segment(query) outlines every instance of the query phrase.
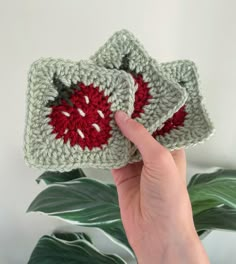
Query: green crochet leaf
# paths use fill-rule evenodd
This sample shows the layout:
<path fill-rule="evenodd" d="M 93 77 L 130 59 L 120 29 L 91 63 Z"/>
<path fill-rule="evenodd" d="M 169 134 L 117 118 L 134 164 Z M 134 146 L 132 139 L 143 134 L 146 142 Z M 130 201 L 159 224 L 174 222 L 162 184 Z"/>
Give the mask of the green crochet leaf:
<path fill-rule="evenodd" d="M 119 205 L 118 204 L 117 190 L 109 185 L 93 179 L 82 178 L 75 181 L 51 185 L 37 196 L 28 208 L 28 212 L 42 212 L 52 216 L 56 216 L 73 223 L 84 226 L 94 226 L 98 227 L 107 224 L 113 224 L 121 222 Z"/>
<path fill-rule="evenodd" d="M 69 98 L 73 93 L 74 89 L 79 89 L 79 87 L 75 84 L 73 84 L 70 86 L 69 87 L 64 84 L 60 79 L 56 77 L 56 74 L 53 79 L 53 84 L 56 88 L 58 92 L 58 94 L 54 99 L 53 101 L 49 101 L 47 105 L 48 106 L 57 105 L 61 104 L 62 100 L 66 100 L 67 101 L 69 105 L 73 106 L 73 104 L 70 100 Z"/>
<path fill-rule="evenodd" d="M 86 240 L 78 240 L 73 242 L 69 241 L 69 242 L 55 237 L 43 236 L 39 241 L 36 246 L 32 253 L 28 264 L 89 264 L 124 264 L 126 263 L 123 259 L 116 255 L 112 254 L 104 254 L 94 247 L 91 243 Z"/>
<path fill-rule="evenodd" d="M 82 169 L 74 169 L 74 170 L 67 172 L 57 172 L 47 171 L 45 172 L 35 180 L 37 181 L 35 182 L 39 183 L 42 181 L 46 183 L 48 185 L 56 183 L 72 181 L 73 180 L 77 180 L 75 179 L 86 177 Z"/>

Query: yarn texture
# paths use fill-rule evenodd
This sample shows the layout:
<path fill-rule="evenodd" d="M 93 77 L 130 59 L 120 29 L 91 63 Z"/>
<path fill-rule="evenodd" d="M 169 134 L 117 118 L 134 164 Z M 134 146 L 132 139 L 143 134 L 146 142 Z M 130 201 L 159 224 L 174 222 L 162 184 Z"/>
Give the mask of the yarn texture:
<path fill-rule="evenodd" d="M 182 148 L 187 148 L 203 142 L 212 136 L 214 132 L 214 127 L 210 119 L 204 104 L 200 89 L 200 82 L 197 68 L 194 62 L 187 60 L 179 60 L 166 63 L 161 63 L 160 67 L 164 75 L 175 82 L 180 84 L 182 88 L 186 91 L 188 96 L 184 106 L 179 109 L 172 117 L 167 120 L 158 128 L 152 134 L 155 139 L 171 151 Z M 142 159 L 141 155 L 137 149 L 135 153 L 131 158 L 130 162 L 136 162 Z"/>
<path fill-rule="evenodd" d="M 36 61 L 31 67 L 28 78 L 27 107 L 27 112 L 25 132 L 25 140 L 24 149 L 26 162 L 30 166 L 42 169 L 60 171 L 68 171 L 78 167 L 84 167 L 107 168 L 124 166 L 129 160 L 131 149 L 131 144 L 121 133 L 114 120 L 114 113 L 120 109 L 131 115 L 133 111 L 135 88 L 134 81 L 132 77 L 122 71 L 112 70 L 108 70 L 87 62 L 81 62 L 77 63 L 65 60 L 48 58 Z M 58 90 L 63 91 L 64 95 L 60 101 Z M 57 87 L 60 82 L 60 88 Z"/>
<path fill-rule="evenodd" d="M 189 147 L 205 141 L 213 134 L 214 128 L 204 105 L 199 86 L 199 76 L 195 63 L 188 60 L 181 60 L 165 63 L 159 63 L 148 55 L 140 42 L 128 30 L 122 30 L 117 32 L 87 61 L 74 62 L 69 60 L 46 58 L 39 59 L 31 65 L 28 76 L 27 102 L 25 131 L 24 138 L 24 152 L 26 163 L 31 167 L 53 171 L 69 171 L 76 168 L 85 168 L 89 167 L 107 169 L 118 168 L 143 159 L 134 145 L 123 136 L 116 124 L 114 117 L 115 112 L 119 110 L 125 111 L 129 116 L 145 126 L 156 140 L 170 150 Z"/>
<path fill-rule="evenodd" d="M 161 73 L 161 69 L 159 67 L 148 54 L 139 41 L 134 36 L 134 35 L 126 30 L 122 30 L 115 33 L 90 59 L 97 65 L 111 69 L 116 69 L 123 70 L 130 74 L 135 78 L 137 87 L 137 94 L 141 93 L 141 96 L 136 96 L 135 101 L 133 118 L 140 123 L 151 133 L 165 121 L 173 115 L 185 102 L 187 98 L 186 90 L 180 88 L 179 84 L 167 78 Z M 147 89 L 144 96 L 142 96 L 144 84 Z M 141 106 L 144 97 L 145 98 L 145 103 Z"/>
<path fill-rule="evenodd" d="M 177 111 L 175 115 L 181 115 L 182 123 L 171 129 L 166 133 L 160 133 L 168 122 L 168 120 L 163 124 L 161 129 L 157 129 L 153 134 L 157 141 L 158 141 L 166 147 L 171 150 L 178 149 L 184 147 L 188 147 L 194 145 L 203 141 L 209 138 L 213 134 L 214 130 L 213 125 L 210 119 L 203 102 L 203 98 L 201 94 L 200 87 L 199 75 L 195 63 L 191 61 L 185 60 L 179 60 L 169 63 L 162 63 L 160 66 L 166 76 L 172 80 L 180 84 L 183 89 L 187 92 L 188 96 L 183 108 Z"/>

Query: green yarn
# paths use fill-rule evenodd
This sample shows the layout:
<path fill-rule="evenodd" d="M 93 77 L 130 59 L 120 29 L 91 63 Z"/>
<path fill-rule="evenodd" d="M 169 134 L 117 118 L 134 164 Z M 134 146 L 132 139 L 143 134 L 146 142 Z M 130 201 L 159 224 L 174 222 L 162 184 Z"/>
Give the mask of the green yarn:
<path fill-rule="evenodd" d="M 185 102 L 187 98 L 187 94 L 178 84 L 167 78 L 162 74 L 161 70 L 157 64 L 153 63 L 153 59 L 148 54 L 139 41 L 131 33 L 126 30 L 122 30 L 117 32 L 101 47 L 98 50 L 90 59 L 94 63 L 99 66 L 108 68 L 109 69 L 115 69 L 124 70 L 129 73 L 141 74 L 145 82 L 148 82 L 149 89 L 149 93 L 152 97 L 152 100 L 149 100 L 149 104 L 143 107 L 144 113 L 141 113 L 140 117 L 135 118 L 139 123 L 143 124 L 146 129 L 151 133 L 165 121 L 173 115 Z"/>
<path fill-rule="evenodd" d="M 185 107 L 187 114 L 186 118 L 184 122 L 184 126 L 177 127 L 179 129 L 174 129 L 167 134 L 162 136 L 157 136 L 155 139 L 171 151 L 182 148 L 187 148 L 191 146 L 194 146 L 207 140 L 214 132 L 214 127 L 205 107 L 203 98 L 201 94 L 200 87 L 199 75 L 195 63 L 191 61 L 187 60 L 179 60 L 171 62 L 165 63 L 161 63 L 160 67 L 163 72 L 163 74 L 173 81 L 180 84 L 182 88 L 188 93 L 188 97 L 185 103 Z M 131 156 L 130 162 L 134 162 L 142 160 L 140 153 L 136 150 L 135 154 Z"/>
<path fill-rule="evenodd" d="M 141 156 L 135 146 L 122 135 L 114 120 L 114 113 L 119 110 L 124 110 L 130 117 L 134 110 L 135 94 L 137 87 L 132 76 L 141 75 L 145 83 L 148 83 L 150 98 L 147 105 L 143 106 L 143 112 L 135 119 L 142 124 L 151 134 L 158 129 L 184 105 L 187 113 L 183 126 L 178 127 L 163 135 L 156 136 L 156 140 L 171 150 L 193 146 L 208 139 L 214 133 L 214 128 L 204 105 L 202 96 L 199 89 L 199 78 L 196 66 L 193 62 L 186 60 L 180 60 L 168 63 L 158 63 L 150 57 L 138 40 L 129 31 L 123 30 L 117 32 L 87 61 L 73 62 L 68 60 L 48 58 L 39 60 L 33 63 L 30 69 L 28 77 L 27 104 L 27 110 L 24 141 L 24 150 L 26 163 L 32 167 L 53 171 L 69 171 L 73 169 L 90 167 L 108 169 L 121 167 L 127 164 L 141 160 Z M 70 99 L 76 89 L 80 89 L 77 84 L 81 82 L 88 86 L 92 84 L 100 89 L 109 98 L 111 114 L 111 120 L 109 124 L 111 128 L 111 136 L 101 148 L 95 147 L 91 149 L 83 148 L 79 145 L 70 146 L 69 142 L 65 143 L 62 138 L 57 138 L 53 131 L 53 127 L 49 124 L 52 107 L 59 106 L 64 99 L 70 106 L 74 106 Z"/>
<path fill-rule="evenodd" d="M 81 62 L 77 63 L 60 59 L 55 59 L 49 58 L 47 59 L 41 59 L 35 62 L 31 67 L 28 78 L 27 107 L 27 112 L 24 144 L 25 160 L 29 166 L 42 169 L 54 171 L 69 171 L 78 167 L 82 168 L 87 167 L 106 168 L 121 167 L 128 163 L 131 151 L 131 144 L 121 133 L 116 124 L 113 117 L 110 123 L 112 130 L 112 137 L 108 140 L 108 144 L 101 149 L 97 148 L 90 150 L 86 148 L 84 150 L 78 145 L 71 147 L 68 142 L 65 144 L 62 139 L 55 139 L 55 134 L 52 134 L 53 127 L 48 124 L 49 119 L 48 116 L 51 112 L 51 108 L 47 107 L 48 103 L 58 97 L 58 92 L 54 84 L 53 80 L 55 76 L 67 87 L 82 81 L 86 86 L 92 83 L 100 88 L 108 96 L 111 103 L 111 110 L 113 115 L 117 110 L 122 110 L 131 115 L 133 111 L 134 98 L 135 88 L 133 79 L 127 74 L 121 71 L 105 69 L 87 62 Z"/>
<path fill-rule="evenodd" d="M 63 98 L 67 103 L 72 106 L 73 105 L 71 101 L 69 99 L 70 97 L 73 93 L 73 89 L 78 89 L 78 86 L 74 84 L 73 84 L 69 87 L 67 87 L 64 83 L 59 80 L 61 79 L 59 79 L 54 76 L 53 80 L 53 84 L 56 88 L 57 92 L 58 90 L 58 94 L 57 96 L 53 101 L 49 101 L 47 105 L 48 106 L 59 105 Z"/>

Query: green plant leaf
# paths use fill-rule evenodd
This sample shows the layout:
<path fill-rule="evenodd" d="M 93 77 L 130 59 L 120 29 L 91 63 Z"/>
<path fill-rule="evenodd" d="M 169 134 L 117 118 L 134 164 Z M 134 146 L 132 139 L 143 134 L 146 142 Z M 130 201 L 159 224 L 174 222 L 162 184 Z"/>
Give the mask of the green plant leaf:
<path fill-rule="evenodd" d="M 206 230 L 201 230 L 197 232 L 197 233 L 199 237 L 203 235 L 204 234 Z"/>
<path fill-rule="evenodd" d="M 219 201 L 206 199 L 207 200 L 196 201 L 198 202 L 192 202 L 192 209 L 193 215 L 195 215 L 201 212 L 210 208 L 213 208 L 220 205 Z"/>
<path fill-rule="evenodd" d="M 28 264 L 79 264 L 77 263 L 84 264 L 124 264 L 126 263 L 123 259 L 116 255 L 103 254 L 90 243 L 86 240 L 80 240 L 76 241 L 76 244 L 70 243 L 61 239 L 57 239 L 56 237 L 43 236 L 38 242 L 32 253 Z"/>
<path fill-rule="evenodd" d="M 76 233 L 54 232 L 52 235 L 52 237 L 66 241 L 69 243 L 74 243 L 81 240 L 85 240 L 91 243 L 92 243 L 92 240 L 91 239 L 87 234 L 83 233 L 79 232 L 81 233 Z"/>
<path fill-rule="evenodd" d="M 98 227 L 107 224 L 113 224 L 121 222 L 120 211 L 118 201 L 117 190 L 109 185 L 93 179 L 86 178 L 82 178 L 75 181 L 51 185 L 40 193 L 34 200 L 29 207 L 27 211 L 30 212 L 36 212 L 36 211 L 45 213 L 51 216 L 56 216 L 73 223 L 84 226 L 94 226 Z"/>
<path fill-rule="evenodd" d="M 121 223 L 119 225 L 113 226 L 108 225 L 100 227 L 101 229 L 116 239 L 121 242 L 125 245 L 131 249 L 133 249 L 130 246 L 126 236 L 126 234 L 123 227 Z"/>
<path fill-rule="evenodd" d="M 188 189 L 189 189 L 194 186 L 200 184 L 208 183 L 214 180 L 218 179 L 220 180 L 225 179 L 225 180 L 234 178 L 235 180 L 236 176 L 236 170 L 229 170 L 223 169 L 219 169 L 211 173 L 203 173 L 195 174 L 191 179 L 188 185 Z"/>
<path fill-rule="evenodd" d="M 129 243 L 124 229 L 122 223 L 119 223 L 114 226 L 113 224 L 112 226 L 110 225 L 100 226 L 99 228 L 103 230 L 103 231 L 109 235 L 110 239 L 114 241 L 114 238 L 122 247 L 126 247 L 125 248 L 131 255 L 135 256 L 133 250 L 130 245 Z"/>
<path fill-rule="evenodd" d="M 201 230 L 197 232 L 198 235 L 201 240 L 202 240 L 211 233 L 211 230 Z"/>
<path fill-rule="evenodd" d="M 74 170 L 67 172 L 55 172 L 47 171 L 45 172 L 35 180 L 37 181 L 35 182 L 40 183 L 42 180 L 46 184 L 48 185 L 56 183 L 65 182 L 71 181 L 79 178 L 86 177 L 82 169 L 74 169 Z"/>
<path fill-rule="evenodd" d="M 209 209 L 202 212 L 194 216 L 194 221 L 196 230 L 199 232 L 203 230 L 220 229 L 227 230 L 236 231 L 236 209 L 231 208 L 223 206 L 224 207 L 218 207 Z"/>
<path fill-rule="evenodd" d="M 232 208 L 236 208 L 236 171 L 230 170 L 219 170 L 215 172 L 210 174 L 198 174 L 194 176 L 188 187 L 189 194 L 190 198 L 193 208 L 194 214 L 198 213 L 207 209 L 222 205 L 226 205 Z"/>

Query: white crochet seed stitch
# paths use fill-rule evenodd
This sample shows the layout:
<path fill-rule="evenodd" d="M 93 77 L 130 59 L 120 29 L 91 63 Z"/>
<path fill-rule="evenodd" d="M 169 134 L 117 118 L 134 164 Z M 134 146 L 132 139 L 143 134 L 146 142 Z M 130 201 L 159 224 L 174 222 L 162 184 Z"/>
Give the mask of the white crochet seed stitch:
<path fill-rule="evenodd" d="M 185 90 L 180 88 L 178 84 L 166 78 L 161 72 L 158 65 L 153 63 L 153 61 L 140 43 L 131 33 L 126 30 L 122 30 L 117 32 L 90 58 L 95 64 L 112 69 L 121 69 L 123 57 L 127 58 L 128 67 L 127 72 L 134 72 L 142 75 L 144 81 L 148 83 L 149 93 L 152 97 L 149 101 L 149 103 L 143 107 L 144 113 L 141 113 L 140 117 L 134 118 L 140 123 L 144 125 L 150 133 L 151 133 L 165 121 L 173 115 L 185 102 L 187 98 Z"/>
<path fill-rule="evenodd" d="M 96 168 L 117 168 L 126 165 L 130 156 L 131 148 L 131 144 L 121 133 L 117 126 L 113 117 L 114 113 L 118 110 L 122 110 L 131 115 L 133 111 L 135 89 L 134 82 L 130 75 L 120 71 L 102 68 L 87 62 L 81 62 L 77 63 L 60 59 L 47 58 L 49 59 L 41 59 L 32 64 L 28 77 L 27 104 L 27 110 L 24 143 L 25 160 L 29 166 L 41 169 L 56 171 L 69 171 L 75 168 L 93 167 Z M 104 91 L 104 95 L 109 97 L 108 101 L 111 103 L 110 109 L 112 113 L 112 118 L 109 124 L 112 129 L 111 133 L 112 135 L 108 140 L 108 144 L 104 145 L 102 149 L 96 147 L 90 151 L 86 146 L 84 150 L 78 145 L 71 147 L 70 142 L 64 143 L 62 138 L 55 139 L 56 135 L 52 133 L 53 127 L 47 123 L 50 121 L 48 116 L 51 112 L 51 108 L 47 107 L 49 100 L 54 100 L 59 93 L 53 83 L 54 75 L 62 82 L 68 86 L 81 82 L 87 85 L 93 84 L 99 87 L 100 91 Z M 85 138 L 83 133 L 79 128 L 77 131 L 81 138 Z M 93 125 L 94 129 L 99 130 L 100 128 L 95 122 Z M 83 117 L 85 113 L 80 109 L 77 110 Z M 89 105 L 89 98 L 85 96 L 85 102 Z M 64 111 L 64 115 L 68 116 L 70 114 Z M 101 116 L 104 114 L 100 111 Z M 65 134 L 69 130 L 65 130 Z"/>
<path fill-rule="evenodd" d="M 187 112 L 187 116 L 185 118 L 184 125 L 172 130 L 168 133 L 162 136 L 157 136 L 156 140 L 170 150 L 173 150 L 181 148 L 186 148 L 203 142 L 209 138 L 214 132 L 214 128 L 212 123 L 207 112 L 203 102 L 203 98 L 199 89 L 199 77 L 196 65 L 192 61 L 186 60 L 177 60 L 177 61 L 166 63 L 161 63 L 160 67 L 165 75 L 170 79 L 176 82 L 181 84 L 182 89 L 185 89 L 188 95 L 187 101 L 185 103 L 185 111 Z M 141 160 L 141 156 L 137 150 L 129 162 L 133 162 Z"/>

